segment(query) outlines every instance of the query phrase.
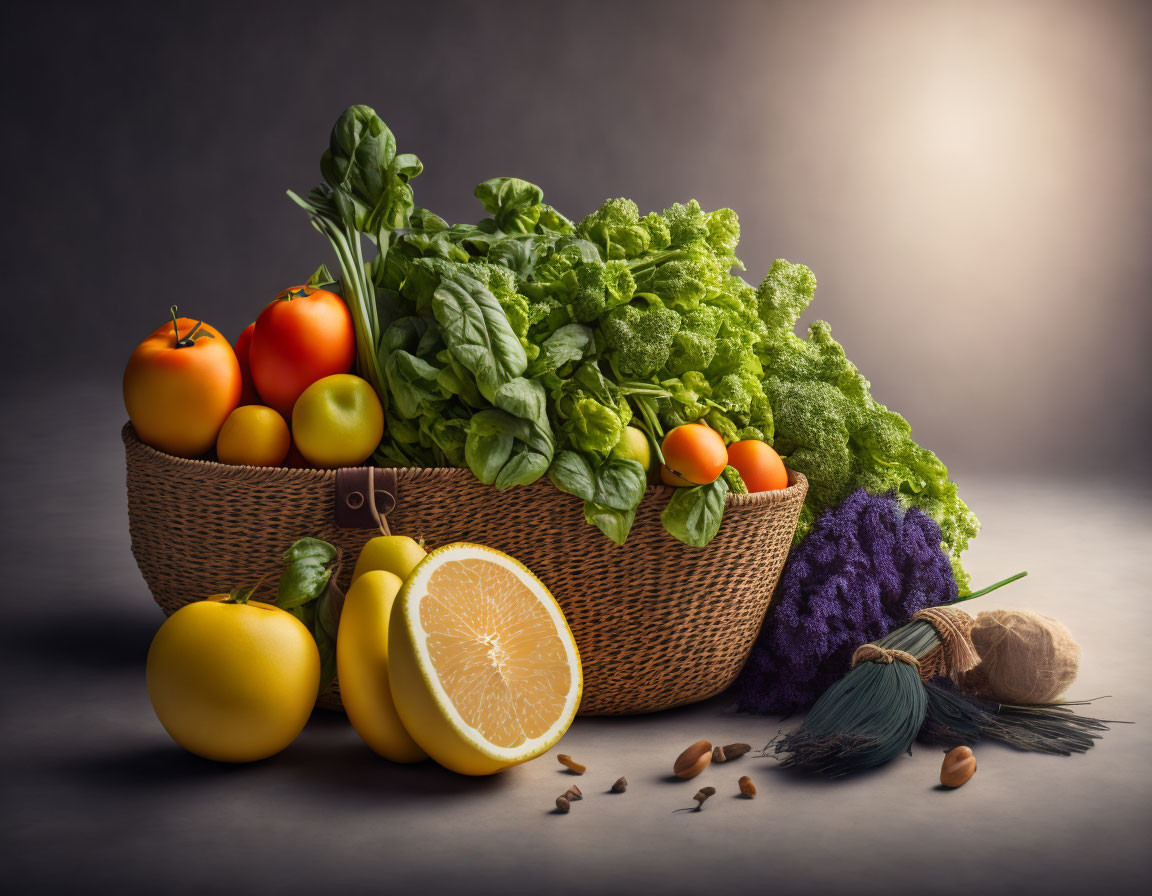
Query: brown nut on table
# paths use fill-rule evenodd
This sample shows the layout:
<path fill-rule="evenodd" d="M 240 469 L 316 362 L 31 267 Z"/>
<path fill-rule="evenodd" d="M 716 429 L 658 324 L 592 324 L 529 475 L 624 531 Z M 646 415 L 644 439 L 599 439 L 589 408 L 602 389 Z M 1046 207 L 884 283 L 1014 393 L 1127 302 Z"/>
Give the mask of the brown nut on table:
<path fill-rule="evenodd" d="M 750 744 L 738 743 L 722 746 L 718 746 L 713 749 L 713 761 L 718 762 L 723 762 L 735 759 L 749 752 L 751 748 Z"/>
<path fill-rule="evenodd" d="M 702 808 L 704 802 L 716 793 L 715 787 L 707 786 L 700 789 L 693 798 L 697 803 L 697 812 Z"/>
<path fill-rule="evenodd" d="M 675 761 L 673 769 L 674 773 L 677 777 L 687 779 L 697 776 L 712 762 L 712 746 L 708 741 L 702 740 L 695 743 L 683 751 Z"/>
<path fill-rule="evenodd" d="M 583 799 L 582 793 L 577 785 L 571 785 L 564 795 L 570 802 L 578 801 Z"/>
<path fill-rule="evenodd" d="M 622 793 L 626 791 L 628 784 L 626 777 L 622 776 L 612 785 L 611 790 L 612 793 Z"/>
<path fill-rule="evenodd" d="M 976 770 L 976 760 L 970 746 L 960 746 L 953 749 L 946 754 L 943 761 L 940 774 L 940 780 L 942 785 L 949 788 L 957 788 L 967 782 L 974 774 Z"/>
<path fill-rule="evenodd" d="M 741 793 L 745 798 L 750 799 L 754 798 L 756 794 L 756 788 L 753 781 L 747 776 L 742 776 L 738 782 L 738 786 Z"/>
<path fill-rule="evenodd" d="M 584 774 L 586 770 L 586 766 L 576 762 L 568 754 L 558 754 L 557 758 L 559 762 L 573 772 L 578 775 Z"/>
<path fill-rule="evenodd" d="M 562 813 L 568 813 L 570 810 L 570 801 L 563 795 L 556 798 L 556 808 Z"/>

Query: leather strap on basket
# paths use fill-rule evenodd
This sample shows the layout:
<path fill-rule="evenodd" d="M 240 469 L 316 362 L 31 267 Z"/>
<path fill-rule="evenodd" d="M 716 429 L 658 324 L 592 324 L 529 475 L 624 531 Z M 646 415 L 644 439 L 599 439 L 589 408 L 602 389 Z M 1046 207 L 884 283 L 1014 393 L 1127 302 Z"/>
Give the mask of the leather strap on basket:
<path fill-rule="evenodd" d="M 395 470 L 370 467 L 337 469 L 336 474 L 335 521 L 340 528 L 363 529 L 377 528 L 386 535 L 390 534 L 387 517 L 397 504 L 397 490 Z"/>

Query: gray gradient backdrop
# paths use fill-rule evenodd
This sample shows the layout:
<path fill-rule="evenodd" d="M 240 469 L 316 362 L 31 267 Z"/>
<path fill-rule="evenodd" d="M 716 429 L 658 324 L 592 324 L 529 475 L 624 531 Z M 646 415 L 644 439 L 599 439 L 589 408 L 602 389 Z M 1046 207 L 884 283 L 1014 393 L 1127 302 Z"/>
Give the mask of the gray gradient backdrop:
<path fill-rule="evenodd" d="M 4 3 L 2 237 L 7 271 L 0 371 L 0 544 L 5 548 L 0 630 L 0 864 L 7 893 L 303 892 L 640 893 L 1143 893 L 1152 874 L 1146 841 L 1152 822 L 1148 545 L 1152 540 L 1152 482 L 1145 457 L 1152 407 L 1152 3 L 1093 2 L 349 4 L 328 2 L 253 4 Z M 1085 648 L 1076 696 L 1115 695 L 1093 711 L 1126 720 L 1085 758 L 1037 757 L 982 743 L 978 779 L 953 794 L 933 793 L 940 756 L 924 748 L 872 775 L 830 786 L 777 773 L 766 759 L 743 760 L 761 792 L 754 804 L 736 800 L 721 768 L 708 781 L 722 789 L 703 815 L 681 813 L 693 788 L 668 782 L 670 757 L 696 738 L 765 744 L 784 722 L 726 713 L 726 697 L 646 718 L 577 720 L 560 747 L 588 764 L 587 798 L 562 819 L 546 814 L 565 778 L 551 757 L 485 780 L 463 779 L 429 763 L 403 768 L 375 759 L 340 716 L 319 712 L 284 754 L 240 770 L 199 760 L 171 744 L 150 710 L 143 679 L 145 651 L 161 620 L 128 550 L 119 389 L 124 360 L 175 303 L 235 336 L 269 299 L 329 257 L 325 243 L 283 193 L 313 187 L 331 122 L 349 102 L 371 103 L 427 168 L 415 185 L 419 202 L 456 221 L 480 215 L 471 188 L 495 174 L 528 177 L 572 217 L 620 194 L 648 209 L 691 198 L 740 211 L 749 279 L 758 279 L 778 255 L 810 264 L 821 283 L 815 307 L 888 404 L 950 465 L 986 529 L 964 560 L 981 585 L 1025 567 L 1032 575 L 985 606 L 1024 606 L 1065 620 Z M 621 773 L 632 783 L 621 800 L 599 792 Z"/>
<path fill-rule="evenodd" d="M 6 4 L 4 246 L 12 283 L 2 369 L 19 391 L 49 380 L 117 385 L 132 345 L 162 322 L 172 301 L 235 336 L 269 298 L 329 257 L 324 242 L 283 194 L 318 182 L 318 160 L 334 118 L 349 102 L 371 103 L 426 167 L 416 199 L 454 221 L 479 217 L 472 186 L 493 175 L 515 174 L 541 184 L 550 202 L 578 217 L 609 196 L 630 195 L 644 210 L 695 197 L 706 207 L 730 205 L 740 212 L 748 279 L 758 280 L 775 256 L 809 264 L 821 283 L 810 318 L 826 318 L 881 400 L 911 419 L 914 435 L 962 474 L 1078 469 L 1143 474 L 1149 432 L 1152 250 L 1152 4 L 1105 2 L 534 3 Z"/>

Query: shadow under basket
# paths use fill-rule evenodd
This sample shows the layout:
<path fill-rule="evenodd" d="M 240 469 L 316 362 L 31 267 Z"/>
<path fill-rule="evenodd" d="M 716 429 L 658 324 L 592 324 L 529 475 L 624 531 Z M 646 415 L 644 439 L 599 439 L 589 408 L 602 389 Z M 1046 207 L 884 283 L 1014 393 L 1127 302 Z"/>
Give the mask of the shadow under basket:
<path fill-rule="evenodd" d="M 749 654 L 789 550 L 808 484 L 802 475 L 790 471 L 788 489 L 728 497 L 720 532 L 705 549 L 687 547 L 665 531 L 659 517 L 673 490 L 663 485 L 648 488 L 625 546 L 616 546 L 584 520 L 581 500 L 557 490 L 546 477 L 533 484 L 501 491 L 481 483 L 467 470 L 451 468 L 374 469 L 372 491 L 392 533 L 424 539 L 430 547 L 462 540 L 487 545 L 519 559 L 545 583 L 562 607 L 579 647 L 585 681 L 580 715 L 612 715 L 651 712 L 707 699 L 732 683 Z M 354 561 L 363 545 L 379 532 L 364 501 L 369 468 L 330 470 L 237 466 L 173 457 L 142 444 L 129 423 L 121 432 L 126 449 L 128 509 L 132 551 L 149 589 L 165 613 L 277 570 L 286 547 L 303 536 L 317 537 L 341 547 L 345 556 L 340 584 L 346 589 Z M 340 709 L 337 685 L 318 700 L 321 707 Z"/>

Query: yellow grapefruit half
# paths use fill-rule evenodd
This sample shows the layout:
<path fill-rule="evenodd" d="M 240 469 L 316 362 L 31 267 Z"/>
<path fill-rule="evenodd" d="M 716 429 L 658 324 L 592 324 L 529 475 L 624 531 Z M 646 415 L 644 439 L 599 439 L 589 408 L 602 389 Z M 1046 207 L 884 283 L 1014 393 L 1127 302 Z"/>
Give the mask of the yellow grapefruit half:
<path fill-rule="evenodd" d="M 556 743 L 572 722 L 582 694 L 582 672 L 576 644 L 560 607 L 542 582 L 518 561 L 492 548 L 457 542 L 432 551 L 410 574 L 394 606 L 389 629 L 389 676 L 395 705 L 406 730 L 427 754 L 447 768 L 462 774 L 487 775 L 538 756 Z"/>

